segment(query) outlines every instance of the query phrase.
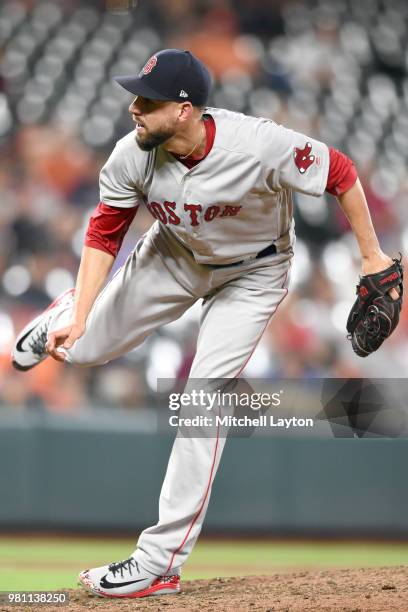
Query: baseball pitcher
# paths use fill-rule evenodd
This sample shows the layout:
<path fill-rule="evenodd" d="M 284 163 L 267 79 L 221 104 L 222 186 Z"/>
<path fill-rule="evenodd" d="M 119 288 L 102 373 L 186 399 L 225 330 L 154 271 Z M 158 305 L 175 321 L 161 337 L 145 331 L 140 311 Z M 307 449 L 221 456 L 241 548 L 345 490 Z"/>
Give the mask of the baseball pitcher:
<path fill-rule="evenodd" d="M 376 349 L 397 324 L 402 296 L 402 270 L 400 264 L 382 252 L 372 224 L 365 197 L 353 163 L 347 156 L 323 143 L 268 120 L 206 106 L 212 84 L 207 68 L 188 51 L 168 49 L 151 56 L 138 76 L 117 77 L 117 82 L 136 97 L 128 108 L 136 128 L 118 142 L 100 173 L 100 201 L 89 222 L 75 289 L 65 292 L 50 307 L 22 330 L 12 352 L 13 365 L 22 372 L 36 366 L 48 356 L 80 366 L 101 365 L 133 349 L 158 328 L 178 318 L 199 299 L 204 299 L 196 355 L 190 371 L 191 378 L 235 378 L 244 369 L 267 325 L 288 292 L 294 237 L 292 191 L 321 196 L 325 190 L 335 195 L 351 225 L 361 252 L 363 278 L 371 278 L 370 291 L 361 289 L 348 326 L 354 349 L 362 355 Z M 130 558 L 81 572 L 80 581 L 89 590 L 104 597 L 129 598 L 180 592 L 180 571 L 199 536 L 225 440 L 218 437 L 190 439 L 176 436 L 159 501 L 159 523 L 144 530 Z M 112 280 L 105 284 L 125 234 L 140 206 L 147 206 L 155 221 Z"/>

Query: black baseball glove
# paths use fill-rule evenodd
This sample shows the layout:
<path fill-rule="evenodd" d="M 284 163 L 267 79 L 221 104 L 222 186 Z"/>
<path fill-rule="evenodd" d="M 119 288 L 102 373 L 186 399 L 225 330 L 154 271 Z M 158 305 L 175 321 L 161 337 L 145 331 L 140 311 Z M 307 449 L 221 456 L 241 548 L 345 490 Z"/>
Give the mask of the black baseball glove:
<path fill-rule="evenodd" d="M 351 341 L 354 352 L 361 357 L 365 357 L 378 349 L 385 339 L 389 337 L 398 324 L 403 298 L 403 267 L 400 259 L 393 259 L 393 264 L 388 268 L 380 272 L 362 276 L 357 287 L 357 298 L 350 312 L 347 323 L 348 337 Z M 394 299 L 388 293 L 393 287 L 400 292 L 398 298 Z"/>

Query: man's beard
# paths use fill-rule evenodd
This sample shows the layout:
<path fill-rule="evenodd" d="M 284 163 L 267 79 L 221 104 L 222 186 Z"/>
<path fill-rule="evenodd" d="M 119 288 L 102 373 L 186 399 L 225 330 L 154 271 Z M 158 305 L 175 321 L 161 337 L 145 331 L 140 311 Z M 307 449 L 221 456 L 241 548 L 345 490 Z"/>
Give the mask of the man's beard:
<path fill-rule="evenodd" d="M 147 133 L 147 131 L 143 134 L 136 133 L 136 141 L 140 148 L 144 151 L 151 151 L 160 145 L 164 143 L 170 138 L 174 135 L 174 130 L 170 130 L 169 127 L 167 130 L 163 129 L 159 131 Z"/>

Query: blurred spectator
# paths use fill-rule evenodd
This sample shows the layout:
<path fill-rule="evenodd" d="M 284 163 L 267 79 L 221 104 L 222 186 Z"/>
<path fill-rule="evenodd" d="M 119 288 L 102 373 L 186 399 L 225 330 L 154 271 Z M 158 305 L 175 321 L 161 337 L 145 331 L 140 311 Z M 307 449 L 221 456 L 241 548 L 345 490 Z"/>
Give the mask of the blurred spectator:
<path fill-rule="evenodd" d="M 182 35 L 175 38 L 171 41 L 173 46 L 177 48 L 186 48 L 190 50 L 206 64 L 216 79 L 220 79 L 223 75 L 234 74 L 254 74 L 257 69 L 257 58 L 253 50 L 246 40 L 239 37 L 238 24 L 238 18 L 229 0 L 223 0 L 219 2 L 214 2 L 193 30 L 186 30 Z"/>

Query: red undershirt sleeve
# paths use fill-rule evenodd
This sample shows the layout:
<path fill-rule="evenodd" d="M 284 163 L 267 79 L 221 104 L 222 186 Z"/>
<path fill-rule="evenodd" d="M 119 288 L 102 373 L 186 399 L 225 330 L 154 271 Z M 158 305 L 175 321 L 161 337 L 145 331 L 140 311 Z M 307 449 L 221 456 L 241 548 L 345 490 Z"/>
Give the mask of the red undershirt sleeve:
<path fill-rule="evenodd" d="M 329 148 L 330 160 L 329 170 L 326 189 L 326 191 L 335 196 L 339 196 L 349 190 L 353 186 L 357 179 L 357 173 L 353 161 L 343 153 L 332 147 Z"/>
<path fill-rule="evenodd" d="M 136 214 L 138 207 L 124 208 L 114 207 L 100 202 L 91 216 L 85 238 L 85 246 L 101 250 L 114 256 L 115 258 L 119 251 L 125 235 L 129 228 Z"/>

